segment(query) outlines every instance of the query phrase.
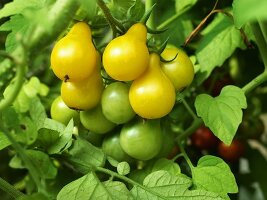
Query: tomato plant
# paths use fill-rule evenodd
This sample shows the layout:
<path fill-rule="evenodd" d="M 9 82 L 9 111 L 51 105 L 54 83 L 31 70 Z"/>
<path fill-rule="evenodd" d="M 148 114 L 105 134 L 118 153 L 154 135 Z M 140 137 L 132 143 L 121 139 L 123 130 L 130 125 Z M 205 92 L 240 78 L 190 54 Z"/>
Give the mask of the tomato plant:
<path fill-rule="evenodd" d="M 267 176 L 264 172 L 267 166 L 266 118 L 267 50 L 266 1 L 241 0 L 221 1 L 174 0 L 170 1 L 157 0 L 33 0 L 29 1 L 9 0 L 1 0 L 0 5 L 0 190 L 1 200 L 16 199 L 70 200 L 87 199 L 138 199 L 142 200 L 167 199 L 207 199 L 211 200 L 238 199 L 251 199 L 260 200 L 267 199 Z"/>

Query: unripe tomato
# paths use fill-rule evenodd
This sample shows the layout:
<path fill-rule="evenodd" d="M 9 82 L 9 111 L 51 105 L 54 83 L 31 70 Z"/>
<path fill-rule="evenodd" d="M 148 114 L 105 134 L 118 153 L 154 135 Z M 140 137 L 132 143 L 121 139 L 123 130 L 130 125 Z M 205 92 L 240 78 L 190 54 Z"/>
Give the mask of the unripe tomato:
<path fill-rule="evenodd" d="M 136 159 L 141 160 L 147 160 L 151 159 L 157 155 L 161 149 L 162 143 L 162 134 L 160 125 L 159 120 L 147 120 L 145 121 L 141 119 L 137 119 L 139 120 L 133 120 L 125 124 L 122 129 L 120 135 L 120 143 L 122 148 L 127 154 Z"/>
<path fill-rule="evenodd" d="M 212 133 L 208 127 L 203 126 L 199 128 L 191 135 L 191 139 L 192 145 L 196 147 L 201 150 L 210 150 L 215 148 L 216 147 L 217 147 L 219 141 L 217 137 Z"/>
<path fill-rule="evenodd" d="M 173 46 L 171 46 L 165 48 L 161 55 L 165 60 L 171 60 L 175 58 L 174 60 L 170 62 L 162 62 L 162 69 L 165 74 L 166 74 L 173 84 L 176 90 L 180 90 L 190 85 L 193 80 L 194 76 L 194 67 L 190 59 L 184 51 Z M 176 54 L 177 56 L 175 59 Z"/>
<path fill-rule="evenodd" d="M 115 124 L 107 119 L 106 118 L 103 114 L 102 109 L 100 104 L 94 108 L 89 110 L 83 111 L 80 112 L 80 120 L 83 126 L 87 129 L 95 133 L 102 134 L 104 134 L 112 130 L 115 126 Z"/>
<path fill-rule="evenodd" d="M 172 109 L 175 103 L 176 96 L 175 89 L 172 83 L 162 71 L 160 65 L 160 59 L 158 54 L 152 53 L 150 56 L 150 60 L 148 69 L 144 72 L 141 76 L 134 80 L 130 88 L 129 95 L 130 103 L 134 111 L 140 116 L 144 118 L 151 119 L 160 118 L 168 114 Z"/>
<path fill-rule="evenodd" d="M 132 108 L 129 101 L 129 94 L 128 96 L 129 91 L 129 87 L 130 86 L 125 83 L 121 82 L 114 82 L 109 85 L 104 89 L 101 100 L 102 107 L 103 113 L 106 117 L 108 119 L 113 122 L 117 124 L 120 124 L 125 123 L 132 119 L 135 115 L 135 113 Z"/>
<path fill-rule="evenodd" d="M 243 156 L 245 152 L 245 147 L 244 143 L 240 140 L 234 139 L 231 144 L 232 145 L 227 145 L 222 142 L 219 143 L 218 148 L 218 155 L 225 160 L 231 162 L 235 162 L 239 160 L 241 156 Z"/>
<path fill-rule="evenodd" d="M 78 22 L 73 26 L 68 34 L 57 42 L 54 47 L 51 54 L 51 65 L 52 69 L 56 76 L 62 80 L 76 81 L 80 81 L 90 76 L 96 67 L 97 63 L 97 53 L 95 48 L 92 42 L 92 39 L 90 27 L 86 23 L 82 22 Z"/>
<path fill-rule="evenodd" d="M 120 144 L 120 129 L 119 132 L 117 132 L 110 134 L 106 135 L 103 141 L 102 146 L 103 151 L 108 155 L 112 157 L 119 162 L 125 161 L 128 162 L 133 162 L 134 159 L 129 156 L 129 155 L 124 152 Z"/>
<path fill-rule="evenodd" d="M 94 107 L 101 101 L 101 97 L 103 89 L 104 89 L 103 82 L 100 72 L 98 68 L 96 68 L 93 73 L 90 77 L 81 81 L 75 82 L 62 82 L 61 89 L 61 95 L 64 102 L 71 108 L 81 110 L 86 110 L 90 109 Z"/>
<path fill-rule="evenodd" d="M 118 37 L 112 40 L 106 47 L 103 54 L 103 65 L 106 71 L 109 76 L 116 80 L 123 81 L 130 81 L 135 79 L 141 75 L 146 69 L 148 65 L 149 61 L 149 53 L 148 49 L 146 45 L 146 39 L 147 31 L 145 25 L 140 23 L 136 23 L 126 32 L 126 34 Z"/>
<path fill-rule="evenodd" d="M 50 110 L 51 118 L 66 125 L 68 124 L 71 119 L 73 119 L 75 123 L 79 123 L 79 113 L 75 110 L 69 108 L 64 102 L 61 97 L 62 96 L 58 96 L 52 103 Z"/>

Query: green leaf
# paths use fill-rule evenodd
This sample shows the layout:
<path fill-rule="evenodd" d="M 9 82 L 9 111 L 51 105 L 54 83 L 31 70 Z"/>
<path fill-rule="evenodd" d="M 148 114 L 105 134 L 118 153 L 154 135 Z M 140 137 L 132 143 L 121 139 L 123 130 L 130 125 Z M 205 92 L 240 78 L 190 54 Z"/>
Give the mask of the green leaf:
<path fill-rule="evenodd" d="M 134 4 L 131 6 L 127 12 L 127 18 L 132 21 L 135 22 L 141 21 L 140 20 L 143 16 L 145 12 L 145 7 L 144 3 L 140 0 L 136 0 Z"/>
<path fill-rule="evenodd" d="M 182 174 L 177 175 L 175 176 L 166 171 L 156 171 L 146 177 L 143 184 L 147 188 L 142 188 L 136 185 L 135 185 L 131 191 L 135 199 L 142 200 L 148 200 L 155 199 L 159 200 L 168 199 L 196 200 L 200 199 L 211 200 L 223 200 L 218 194 L 211 192 L 203 190 L 188 190 L 192 183 L 191 179 Z"/>
<path fill-rule="evenodd" d="M 235 178 L 229 166 L 220 158 L 214 156 L 208 155 L 201 157 L 198 162 L 197 167 L 194 167 L 192 171 L 193 179 L 194 184 L 198 187 L 220 194 L 224 196 L 228 193 L 236 193 L 238 192 L 238 188 L 236 183 Z"/>
<path fill-rule="evenodd" d="M 197 3 L 197 0 L 176 0 L 175 2 L 176 12 L 178 13 L 186 9 L 191 7 Z"/>
<path fill-rule="evenodd" d="M 66 149 L 71 146 L 72 140 L 72 135 L 74 126 L 73 119 L 71 119 L 67 126 L 64 130 L 60 132 L 59 138 L 57 138 L 57 139 L 47 150 L 49 154 L 55 154 L 63 152 Z"/>
<path fill-rule="evenodd" d="M 8 52 L 13 52 L 19 44 L 17 40 L 18 35 L 22 36 L 27 32 L 30 22 L 30 21 L 23 16 L 21 15 L 17 15 L 10 17 L 10 20 L 6 22 L 2 25 L 0 27 L 0 31 L 11 31 L 11 33 L 9 33 L 6 39 L 5 45 L 7 53 Z"/>
<path fill-rule="evenodd" d="M 67 159 L 75 166 L 75 169 L 83 173 L 87 173 L 92 170 L 91 169 L 93 165 L 95 167 L 104 166 L 106 158 L 106 156 L 102 150 L 92 145 L 92 144 L 85 140 L 78 137 L 77 140 L 73 141 L 73 144 L 70 149 L 68 153 L 69 154 Z"/>
<path fill-rule="evenodd" d="M 57 169 L 54 165 L 50 159 L 48 155 L 41 151 L 33 150 L 25 150 L 26 154 L 31 161 L 32 163 L 38 171 L 40 176 L 45 179 L 52 179 L 56 177 L 57 173 Z M 27 168 L 20 158 L 18 156 L 14 156 L 10 162 L 9 164 L 11 167 L 20 169 Z"/>
<path fill-rule="evenodd" d="M 78 0 L 80 1 L 80 9 L 79 11 L 81 16 L 84 16 L 81 18 L 80 16 L 80 19 L 85 18 L 88 20 L 92 20 L 95 16 L 97 12 L 97 1 L 95 0 L 86 1 L 82 0 Z"/>
<path fill-rule="evenodd" d="M 198 116 L 202 118 L 206 126 L 210 128 L 213 133 L 222 141 L 226 144 L 230 145 L 238 127 L 242 120 L 242 109 L 245 109 L 247 107 L 246 98 L 243 90 L 235 86 L 225 86 L 222 90 L 219 96 L 214 98 L 209 95 L 205 94 L 201 94 L 197 96 L 195 103 L 196 110 Z"/>
<path fill-rule="evenodd" d="M 259 20 L 263 19 L 267 19 L 267 14 L 266 10 L 267 6 L 267 1 L 265 0 L 257 0 L 256 2 L 253 0 L 234 0 L 233 3 L 233 13 L 235 24 L 237 28 L 241 28 L 244 24 L 254 20 L 260 19 Z"/>
<path fill-rule="evenodd" d="M 239 31 L 235 27 L 231 19 L 223 14 L 218 14 L 214 20 L 206 27 L 203 32 L 204 36 L 200 43 L 196 53 L 198 61 L 200 65 L 200 69 L 197 75 L 197 82 L 200 83 L 208 77 L 214 68 L 223 64 L 226 59 L 232 55 L 236 48 L 241 47 L 245 47 Z"/>
<path fill-rule="evenodd" d="M 125 162 L 120 162 L 117 167 L 117 170 L 120 175 L 126 175 L 130 173 L 130 166 L 127 162 L 123 161 Z"/>
<path fill-rule="evenodd" d="M 47 117 L 45 109 L 39 98 L 33 98 L 31 102 L 32 107 L 31 105 L 29 109 L 31 119 L 32 119 L 36 126 L 38 130 L 41 128 L 44 123 L 44 122 Z"/>
<path fill-rule="evenodd" d="M 63 187 L 59 193 L 57 197 L 57 200 L 81 200 L 79 199 L 86 200 L 95 200 L 99 199 L 100 200 L 105 199 L 128 200 L 133 199 L 131 195 L 126 187 L 123 183 L 116 181 L 107 181 L 103 183 L 101 183 L 97 176 L 96 177 L 95 173 L 91 172 L 76 180 Z"/>
<path fill-rule="evenodd" d="M 20 198 L 17 199 L 20 200 L 38 200 L 36 199 L 41 200 L 49 200 L 49 198 L 43 194 L 41 193 L 36 193 L 29 195 L 20 197 Z"/>
<path fill-rule="evenodd" d="M 4 133 L 0 132 L 0 150 L 1 150 L 9 146 L 11 143 L 5 135 Z"/>
<path fill-rule="evenodd" d="M 27 9 L 36 9 L 40 8 L 44 6 L 46 2 L 46 0 L 26 0 L 28 1 L 20 0 L 13 0 L 15 1 L 5 4 L 4 9 L 3 7 L 0 11 L 0 18 L 6 17 L 17 14 L 20 14 Z"/>

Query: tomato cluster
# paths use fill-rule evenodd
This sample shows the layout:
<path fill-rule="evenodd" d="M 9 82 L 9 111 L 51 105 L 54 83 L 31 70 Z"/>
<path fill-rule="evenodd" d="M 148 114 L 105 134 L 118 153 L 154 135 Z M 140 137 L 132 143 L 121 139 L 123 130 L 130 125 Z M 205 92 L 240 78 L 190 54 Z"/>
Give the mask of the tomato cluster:
<path fill-rule="evenodd" d="M 105 135 L 102 145 L 103 150 L 109 155 L 119 161 L 135 159 L 140 160 L 148 160 L 160 155 L 167 155 L 166 148 L 163 144 L 163 133 L 160 119 L 170 113 L 176 101 L 176 92 L 181 90 L 192 82 L 194 75 L 194 70 L 192 62 L 186 54 L 181 50 L 173 46 L 167 46 L 164 50 L 161 55 L 149 51 L 147 44 L 147 29 L 145 25 L 141 23 L 137 23 L 131 26 L 126 33 L 111 40 L 104 50 L 101 61 L 101 55 L 96 49 L 92 41 L 91 29 L 85 22 L 77 22 L 70 30 L 68 34 L 57 42 L 52 50 L 51 59 L 52 70 L 58 78 L 62 80 L 61 91 L 61 97 L 54 101 L 51 110 L 51 117 L 65 124 L 72 118 L 76 118 L 79 111 L 79 116 L 80 122 L 84 128 L 95 134 Z M 65 118 L 55 117 L 57 112 L 65 113 Z M 166 60 L 166 62 L 161 61 L 160 56 Z M 59 99 L 62 106 L 57 106 Z M 108 84 L 104 78 L 111 80 Z M 109 77 L 101 77 L 106 73 Z"/>

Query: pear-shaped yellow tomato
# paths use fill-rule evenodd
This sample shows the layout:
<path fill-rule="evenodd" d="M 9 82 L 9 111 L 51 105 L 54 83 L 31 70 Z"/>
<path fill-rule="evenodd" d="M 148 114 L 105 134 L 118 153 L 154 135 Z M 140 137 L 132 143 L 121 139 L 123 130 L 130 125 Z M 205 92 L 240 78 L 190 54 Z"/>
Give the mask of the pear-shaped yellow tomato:
<path fill-rule="evenodd" d="M 172 109 L 175 103 L 176 94 L 175 89 L 172 83 L 162 71 L 160 65 L 160 59 L 158 54 L 152 53 L 150 56 L 150 60 L 148 69 L 141 75 L 138 79 L 134 80 L 130 88 L 129 95 L 130 104 L 135 112 L 140 116 L 144 118 L 151 119 L 160 118 L 168 114 Z"/>
<path fill-rule="evenodd" d="M 165 48 L 161 55 L 165 60 L 171 60 L 175 58 L 174 60 L 170 62 L 163 62 L 162 65 L 162 69 L 165 74 L 166 74 L 173 84 L 176 90 L 178 91 L 189 85 L 190 85 L 193 80 L 194 76 L 194 68 L 192 63 L 190 59 L 184 51 L 173 46 L 172 46 Z M 175 59 L 176 54 L 177 56 Z"/>
<path fill-rule="evenodd" d="M 89 26 L 83 22 L 78 22 L 73 26 L 68 34 L 57 42 L 54 47 L 51 54 L 51 65 L 52 69 L 56 76 L 62 80 L 77 81 L 88 78 L 92 73 L 97 64 L 97 53 L 92 41 L 91 31 Z"/>
<path fill-rule="evenodd" d="M 149 52 L 146 43 L 147 30 L 144 24 L 138 23 L 130 27 L 130 28 L 125 34 L 114 39 L 108 44 L 104 51 L 103 56 L 103 65 L 108 75 L 114 79 L 121 81 L 130 81 L 135 79 L 141 75 L 146 69 L 148 65 L 149 61 Z"/>
<path fill-rule="evenodd" d="M 75 82 L 66 81 L 68 82 L 62 82 L 61 89 L 61 95 L 63 100 L 68 107 L 79 110 L 86 110 L 90 109 L 94 107 L 101 101 L 101 97 L 104 87 L 102 78 L 100 73 L 100 69 L 96 68 L 93 72 L 93 74 L 88 78 L 81 81 Z"/>

